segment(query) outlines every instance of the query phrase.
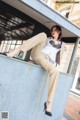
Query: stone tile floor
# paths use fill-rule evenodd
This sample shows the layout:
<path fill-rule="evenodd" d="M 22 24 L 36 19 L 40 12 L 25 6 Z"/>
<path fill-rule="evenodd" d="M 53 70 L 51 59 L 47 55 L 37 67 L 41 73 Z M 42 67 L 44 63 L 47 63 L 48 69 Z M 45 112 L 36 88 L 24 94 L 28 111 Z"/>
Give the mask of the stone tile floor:
<path fill-rule="evenodd" d="M 66 106 L 64 114 L 63 120 L 80 120 L 80 96 L 70 92 L 69 96 L 68 97 Z"/>

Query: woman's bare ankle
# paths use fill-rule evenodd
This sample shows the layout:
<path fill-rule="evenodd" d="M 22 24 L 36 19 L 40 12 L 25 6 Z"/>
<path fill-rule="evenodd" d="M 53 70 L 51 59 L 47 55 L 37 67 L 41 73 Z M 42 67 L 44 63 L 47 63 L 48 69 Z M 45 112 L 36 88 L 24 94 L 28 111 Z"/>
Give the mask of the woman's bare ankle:
<path fill-rule="evenodd" d="M 46 111 L 51 112 L 52 102 L 48 101 L 46 103 L 47 108 L 46 106 Z"/>

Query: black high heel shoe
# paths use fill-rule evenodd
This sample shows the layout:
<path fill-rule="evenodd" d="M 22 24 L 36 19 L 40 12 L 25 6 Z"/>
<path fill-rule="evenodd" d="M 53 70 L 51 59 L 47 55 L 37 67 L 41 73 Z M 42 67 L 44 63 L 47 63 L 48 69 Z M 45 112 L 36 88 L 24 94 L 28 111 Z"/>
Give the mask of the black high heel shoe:
<path fill-rule="evenodd" d="M 0 54 L 5 55 L 7 56 L 8 55 L 4 52 L 2 53 L 0 53 Z"/>
<path fill-rule="evenodd" d="M 47 105 L 46 107 L 46 103 L 45 101 L 44 106 L 45 114 L 49 116 L 52 116 L 52 113 L 47 111 L 46 112 Z"/>

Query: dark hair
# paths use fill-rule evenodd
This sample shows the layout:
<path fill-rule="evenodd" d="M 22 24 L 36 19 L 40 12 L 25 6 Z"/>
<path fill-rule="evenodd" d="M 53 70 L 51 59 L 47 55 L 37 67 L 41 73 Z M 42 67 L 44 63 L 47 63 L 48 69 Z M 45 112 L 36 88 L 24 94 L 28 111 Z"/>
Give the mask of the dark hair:
<path fill-rule="evenodd" d="M 62 30 L 60 26 L 56 25 L 52 26 L 52 27 L 50 31 L 50 33 L 51 33 L 54 27 L 59 31 L 60 31 L 58 38 L 58 40 L 61 40 L 62 34 Z"/>

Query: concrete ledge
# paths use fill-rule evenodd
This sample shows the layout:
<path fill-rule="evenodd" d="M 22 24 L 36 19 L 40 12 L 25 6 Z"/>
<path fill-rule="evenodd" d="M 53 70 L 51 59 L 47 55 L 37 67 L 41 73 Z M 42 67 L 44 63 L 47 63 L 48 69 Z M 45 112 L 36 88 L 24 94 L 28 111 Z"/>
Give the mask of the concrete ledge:
<path fill-rule="evenodd" d="M 56 92 L 55 90 L 55 95 L 53 103 L 52 114 L 53 112 L 53 117 L 49 117 L 44 114 L 43 109 L 43 105 L 46 100 L 47 96 L 48 87 L 49 81 L 49 77 L 47 72 L 39 66 L 31 63 L 29 63 L 12 58 L 9 58 L 5 56 L 1 55 L 0 56 L 0 111 L 8 111 L 9 113 L 9 120 L 48 120 L 61 120 L 63 115 L 66 103 L 67 95 L 68 97 L 69 90 L 72 84 L 73 76 L 60 73 L 59 78 L 57 85 Z"/>

